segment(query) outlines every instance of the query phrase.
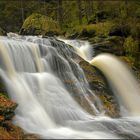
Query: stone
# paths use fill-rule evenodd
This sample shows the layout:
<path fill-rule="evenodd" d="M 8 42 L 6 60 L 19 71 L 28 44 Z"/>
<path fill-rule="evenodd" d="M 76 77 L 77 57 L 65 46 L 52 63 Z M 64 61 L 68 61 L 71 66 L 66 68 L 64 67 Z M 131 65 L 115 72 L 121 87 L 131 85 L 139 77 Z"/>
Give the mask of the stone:
<path fill-rule="evenodd" d="M 0 96 L 0 115 L 4 115 L 5 117 L 5 119 L 12 119 L 12 118 L 14 115 L 14 110 L 15 110 L 17 106 L 18 105 L 9 99 L 3 96 Z"/>
<path fill-rule="evenodd" d="M 104 108 L 104 110 L 106 110 L 105 114 L 112 117 L 118 117 L 120 116 L 119 112 L 120 114 L 120 108 L 117 100 L 115 96 L 109 86 L 105 78 L 102 73 L 90 64 L 87 62 L 83 60 L 79 62 L 79 64 L 83 70 L 84 72 L 91 89 L 96 95 L 97 96 L 99 97 L 103 104 Z"/>

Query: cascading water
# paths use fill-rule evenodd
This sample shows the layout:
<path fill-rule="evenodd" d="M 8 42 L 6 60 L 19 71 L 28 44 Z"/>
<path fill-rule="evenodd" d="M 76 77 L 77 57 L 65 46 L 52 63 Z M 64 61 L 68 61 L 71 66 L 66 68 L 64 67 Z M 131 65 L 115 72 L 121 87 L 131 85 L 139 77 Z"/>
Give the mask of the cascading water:
<path fill-rule="evenodd" d="M 140 104 L 139 100 L 140 96 L 140 88 L 138 83 L 132 73 L 126 65 L 126 64 L 122 62 L 116 57 L 110 54 L 105 53 L 101 54 L 96 57 L 92 59 L 92 48 L 88 42 L 85 42 L 86 46 L 84 50 L 80 48 L 83 48 L 83 44 L 82 41 L 71 40 L 67 40 L 59 39 L 62 40 L 66 43 L 71 44 L 69 45 L 75 46 L 74 48 L 79 55 L 79 53 L 80 51 L 80 54 L 89 54 L 90 57 L 84 56 L 86 55 L 80 55 L 82 57 L 91 64 L 93 65 L 103 72 L 115 93 L 118 98 L 118 100 L 122 106 L 125 106 L 125 109 L 129 111 L 126 112 L 130 114 L 128 115 L 135 115 L 133 116 L 140 115 L 140 111 L 139 108 Z M 127 115 L 129 114 L 125 114 L 122 112 L 123 115 Z M 90 58 L 90 61 L 89 59 Z"/>
<path fill-rule="evenodd" d="M 63 39 L 58 37 L 58 39 L 65 42 L 65 43 L 70 45 L 73 46 L 73 47 L 79 56 L 80 56 L 87 61 L 90 61 L 92 58 L 94 54 L 93 47 L 91 47 L 89 42 L 88 41 L 74 40 L 69 40 Z"/>
<path fill-rule="evenodd" d="M 102 111 L 102 105 L 99 99 L 94 94 L 90 89 L 83 72 L 79 65 L 75 62 L 78 58 L 73 48 L 72 48 L 64 43 L 52 38 L 46 38 L 27 36 L 16 36 L 12 37 L 0 37 L 0 75 L 3 79 L 5 83 L 10 97 L 19 104 L 16 112 L 16 116 L 14 122 L 28 132 L 35 133 L 41 136 L 41 138 L 97 138 L 119 138 L 128 136 L 135 138 L 140 138 L 140 122 L 138 116 L 134 117 L 128 117 L 117 119 L 112 119 L 108 117 L 101 115 Z M 94 116 L 91 115 L 84 110 L 75 100 L 75 96 L 83 97 L 89 104 L 91 106 Z M 95 102 L 90 101 L 89 95 L 94 97 Z"/>
<path fill-rule="evenodd" d="M 125 105 L 122 106 L 126 106 L 126 109 L 130 111 L 127 112 L 131 115 L 135 116 L 140 115 L 140 108 L 139 110 L 140 102 L 139 103 L 140 95 L 140 88 L 138 83 L 134 76 L 132 74 L 124 63 L 117 59 L 116 57 L 109 54 L 101 54 L 103 55 L 99 55 L 93 59 L 90 63 L 97 67 L 98 68 L 105 74 L 113 88 L 115 91 L 113 92 L 117 94 L 115 95 L 118 96 L 119 102 L 121 99 L 121 103 Z M 115 74 L 112 74 L 113 73 Z"/>

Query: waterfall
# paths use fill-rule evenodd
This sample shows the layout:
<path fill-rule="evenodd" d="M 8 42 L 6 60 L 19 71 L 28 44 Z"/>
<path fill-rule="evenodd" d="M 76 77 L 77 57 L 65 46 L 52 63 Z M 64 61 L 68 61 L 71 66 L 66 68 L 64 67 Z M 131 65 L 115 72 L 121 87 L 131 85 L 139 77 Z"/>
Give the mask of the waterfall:
<path fill-rule="evenodd" d="M 128 111 L 130 115 L 134 115 L 135 116 L 140 115 L 140 108 L 139 110 L 140 102 L 139 103 L 140 95 L 140 89 L 139 85 L 137 81 L 130 70 L 127 68 L 126 64 L 122 62 L 116 57 L 110 54 L 103 54 L 99 55 L 89 62 L 98 68 L 104 73 L 114 90 L 114 92 L 118 98 L 118 101 L 121 101 L 122 105 L 124 103 L 123 107 L 124 106 L 126 106 L 126 109 L 130 111 Z"/>
<path fill-rule="evenodd" d="M 139 116 L 131 117 L 125 117 L 117 119 L 113 119 L 103 115 L 102 112 L 102 103 L 91 90 L 86 79 L 83 71 L 81 67 L 74 61 L 80 59 L 77 54 L 74 48 L 54 38 L 43 38 L 35 36 L 13 36 L 15 35 L 7 37 L 0 37 L 0 75 L 3 79 L 5 83 L 8 93 L 12 100 L 18 103 L 18 106 L 16 110 L 16 115 L 14 119 L 14 123 L 18 125 L 28 132 L 38 134 L 42 138 L 84 138 L 93 138 L 97 139 L 106 138 L 122 138 L 125 136 L 131 136 L 135 138 L 140 138 L 140 125 Z M 79 105 L 75 98 L 76 96 L 85 99 L 91 107 L 94 115 L 90 114 Z M 86 52 L 82 55 L 85 59 L 88 55 L 86 50 L 82 49 L 82 52 Z M 96 104 L 90 100 L 89 96 L 94 96 Z M 88 60 L 90 60 L 91 56 L 90 54 Z"/>
<path fill-rule="evenodd" d="M 121 113 L 124 115 L 131 115 L 135 116 L 140 115 L 140 109 L 139 111 L 140 101 L 139 103 L 140 95 L 140 89 L 139 84 L 133 74 L 129 69 L 126 64 L 121 61 L 116 57 L 110 54 L 104 53 L 105 54 L 101 54 L 94 58 L 91 57 L 93 57 L 92 48 L 90 44 L 86 41 L 85 44 L 85 48 L 84 50 L 82 49 L 84 45 L 83 46 L 83 41 L 71 40 L 67 40 L 58 38 L 68 44 L 72 45 L 77 53 L 78 54 L 84 59 L 96 67 L 101 71 L 102 71 L 105 76 L 110 84 L 115 95 L 117 96 L 118 100 L 123 107 L 127 110 L 127 114 L 124 114 L 124 112 Z M 88 54 L 86 55 L 80 55 L 82 54 Z"/>

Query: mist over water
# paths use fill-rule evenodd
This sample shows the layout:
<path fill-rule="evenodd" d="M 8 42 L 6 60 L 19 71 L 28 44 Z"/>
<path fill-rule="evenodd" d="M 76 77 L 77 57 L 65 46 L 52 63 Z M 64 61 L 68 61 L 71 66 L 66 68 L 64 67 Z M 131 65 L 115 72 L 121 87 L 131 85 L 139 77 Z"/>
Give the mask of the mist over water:
<path fill-rule="evenodd" d="M 108 138 L 121 138 L 125 136 L 136 138 L 140 138 L 140 128 L 139 109 L 134 107 L 135 106 L 139 105 L 139 103 L 134 104 L 128 103 L 134 100 L 131 98 L 139 98 L 139 89 L 134 87 L 138 84 L 134 85 L 130 82 L 134 86 L 130 91 L 121 87 L 120 88 L 118 96 L 122 99 L 124 99 L 125 105 L 127 105 L 131 112 L 135 111 L 132 116 L 123 117 L 118 119 L 113 119 L 103 115 L 102 112 L 102 103 L 90 89 L 83 71 L 75 61 L 77 53 L 86 60 L 90 61 L 93 55 L 86 50 L 91 50 L 89 43 L 83 41 L 80 45 L 75 41 L 73 48 L 53 38 L 43 38 L 34 36 L 14 36 L 12 37 L 0 37 L 0 73 L 6 85 L 10 97 L 19 104 L 16 110 L 16 117 L 14 118 L 14 122 L 28 132 L 37 134 L 41 136 L 41 138 L 90 138 L 95 139 Z M 96 57 L 92 60 L 91 63 L 103 71 L 115 88 L 118 89 L 120 85 L 115 81 L 115 77 L 111 79 L 104 69 L 107 69 L 113 76 L 115 73 L 111 72 L 113 65 L 112 63 L 110 67 L 106 67 L 107 64 L 103 60 L 107 59 L 109 64 L 110 61 L 116 62 L 119 66 L 123 67 L 116 58 L 108 57 L 105 55 L 103 59 L 102 56 Z M 75 94 L 80 97 L 82 97 L 91 105 L 94 116 L 87 112 L 79 105 L 75 99 Z M 94 97 L 96 104 L 90 101 L 89 95 Z M 129 77 L 135 82 L 134 78 L 129 71 L 127 77 Z M 120 72 L 125 75 L 127 68 L 121 68 L 125 71 Z M 128 79 L 124 78 L 122 84 Z M 123 90 L 125 90 L 125 94 L 123 95 Z M 131 92 L 135 95 L 132 97 Z M 127 93 L 131 95 L 126 96 Z M 127 82 L 123 85 L 126 86 Z M 76 93 L 73 92 L 77 89 Z M 136 92 L 133 92 L 134 88 Z M 86 49 L 84 47 L 85 44 Z"/>

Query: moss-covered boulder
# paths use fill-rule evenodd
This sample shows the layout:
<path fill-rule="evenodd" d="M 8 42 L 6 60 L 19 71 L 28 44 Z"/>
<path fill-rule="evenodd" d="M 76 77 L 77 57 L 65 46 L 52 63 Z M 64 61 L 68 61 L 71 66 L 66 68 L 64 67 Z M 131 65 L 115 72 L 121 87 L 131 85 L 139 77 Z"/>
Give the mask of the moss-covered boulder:
<path fill-rule="evenodd" d="M 24 22 L 20 31 L 20 34 L 23 35 L 45 35 L 49 36 L 58 35 L 60 33 L 60 29 L 56 21 L 55 21 L 51 18 L 47 17 L 47 16 L 35 13 L 31 15 L 24 21 Z"/>

